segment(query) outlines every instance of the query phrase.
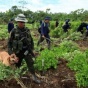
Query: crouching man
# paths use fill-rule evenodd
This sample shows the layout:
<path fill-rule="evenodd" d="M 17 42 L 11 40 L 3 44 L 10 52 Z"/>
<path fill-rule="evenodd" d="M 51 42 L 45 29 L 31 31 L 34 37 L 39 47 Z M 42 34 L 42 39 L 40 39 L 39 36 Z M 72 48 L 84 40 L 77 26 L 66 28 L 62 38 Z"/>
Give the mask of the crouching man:
<path fill-rule="evenodd" d="M 35 74 L 34 66 L 33 65 L 34 63 L 32 57 L 34 57 L 33 51 L 34 47 L 34 45 L 32 37 L 29 29 L 25 27 L 25 22 L 27 22 L 27 20 L 25 16 L 23 15 L 25 14 L 19 14 L 15 19 L 15 20 L 17 23 L 16 29 L 15 27 L 11 32 L 10 35 L 8 42 L 8 53 L 10 54 L 14 53 L 19 59 L 18 63 L 15 64 L 17 65 L 15 66 L 20 67 L 23 59 L 25 59 L 26 63 L 28 67 L 28 69 L 31 73 L 33 77 L 33 80 L 37 83 L 41 83 L 41 82 L 37 77 Z"/>

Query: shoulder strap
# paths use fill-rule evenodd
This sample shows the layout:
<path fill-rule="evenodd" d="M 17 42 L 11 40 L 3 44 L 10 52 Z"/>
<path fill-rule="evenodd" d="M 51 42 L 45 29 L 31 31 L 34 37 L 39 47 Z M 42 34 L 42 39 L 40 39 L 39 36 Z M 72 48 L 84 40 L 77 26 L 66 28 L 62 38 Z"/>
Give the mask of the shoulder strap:
<path fill-rule="evenodd" d="M 44 21 L 44 23 L 44 28 L 46 25 Z"/>

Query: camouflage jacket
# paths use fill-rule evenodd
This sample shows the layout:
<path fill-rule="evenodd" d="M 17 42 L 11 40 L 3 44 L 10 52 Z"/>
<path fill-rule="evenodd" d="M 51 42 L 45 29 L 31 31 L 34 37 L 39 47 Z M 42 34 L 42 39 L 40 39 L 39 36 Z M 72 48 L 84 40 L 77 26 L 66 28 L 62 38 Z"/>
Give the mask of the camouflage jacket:
<path fill-rule="evenodd" d="M 12 30 L 8 40 L 8 53 L 10 54 L 14 53 L 18 53 L 22 50 L 27 50 L 28 48 L 29 51 L 34 49 L 34 45 L 33 38 L 32 37 L 29 29 L 25 27 L 26 28 L 21 29 L 18 27 L 17 27 Z"/>

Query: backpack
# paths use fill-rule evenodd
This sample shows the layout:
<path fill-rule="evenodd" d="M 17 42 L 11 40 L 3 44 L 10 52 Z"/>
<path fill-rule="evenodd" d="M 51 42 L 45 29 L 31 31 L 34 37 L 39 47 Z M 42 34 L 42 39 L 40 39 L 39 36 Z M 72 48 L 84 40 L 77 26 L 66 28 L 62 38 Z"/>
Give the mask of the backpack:
<path fill-rule="evenodd" d="M 38 27 L 38 32 L 41 33 L 41 24 L 39 28 Z M 44 27 L 46 26 L 44 22 L 41 23 L 45 26 Z"/>
<path fill-rule="evenodd" d="M 39 33 L 41 33 L 41 27 L 39 27 L 38 30 Z"/>

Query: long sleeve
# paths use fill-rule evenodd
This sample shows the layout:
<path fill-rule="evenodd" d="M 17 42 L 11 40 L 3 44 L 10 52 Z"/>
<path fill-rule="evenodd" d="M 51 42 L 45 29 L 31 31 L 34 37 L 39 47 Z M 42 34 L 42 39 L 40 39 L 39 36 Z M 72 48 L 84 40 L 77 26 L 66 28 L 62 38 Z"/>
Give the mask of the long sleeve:
<path fill-rule="evenodd" d="M 88 32 L 88 24 L 86 28 L 87 30 Z"/>
<path fill-rule="evenodd" d="M 41 35 L 44 35 L 44 23 L 42 23 L 41 28 Z"/>

